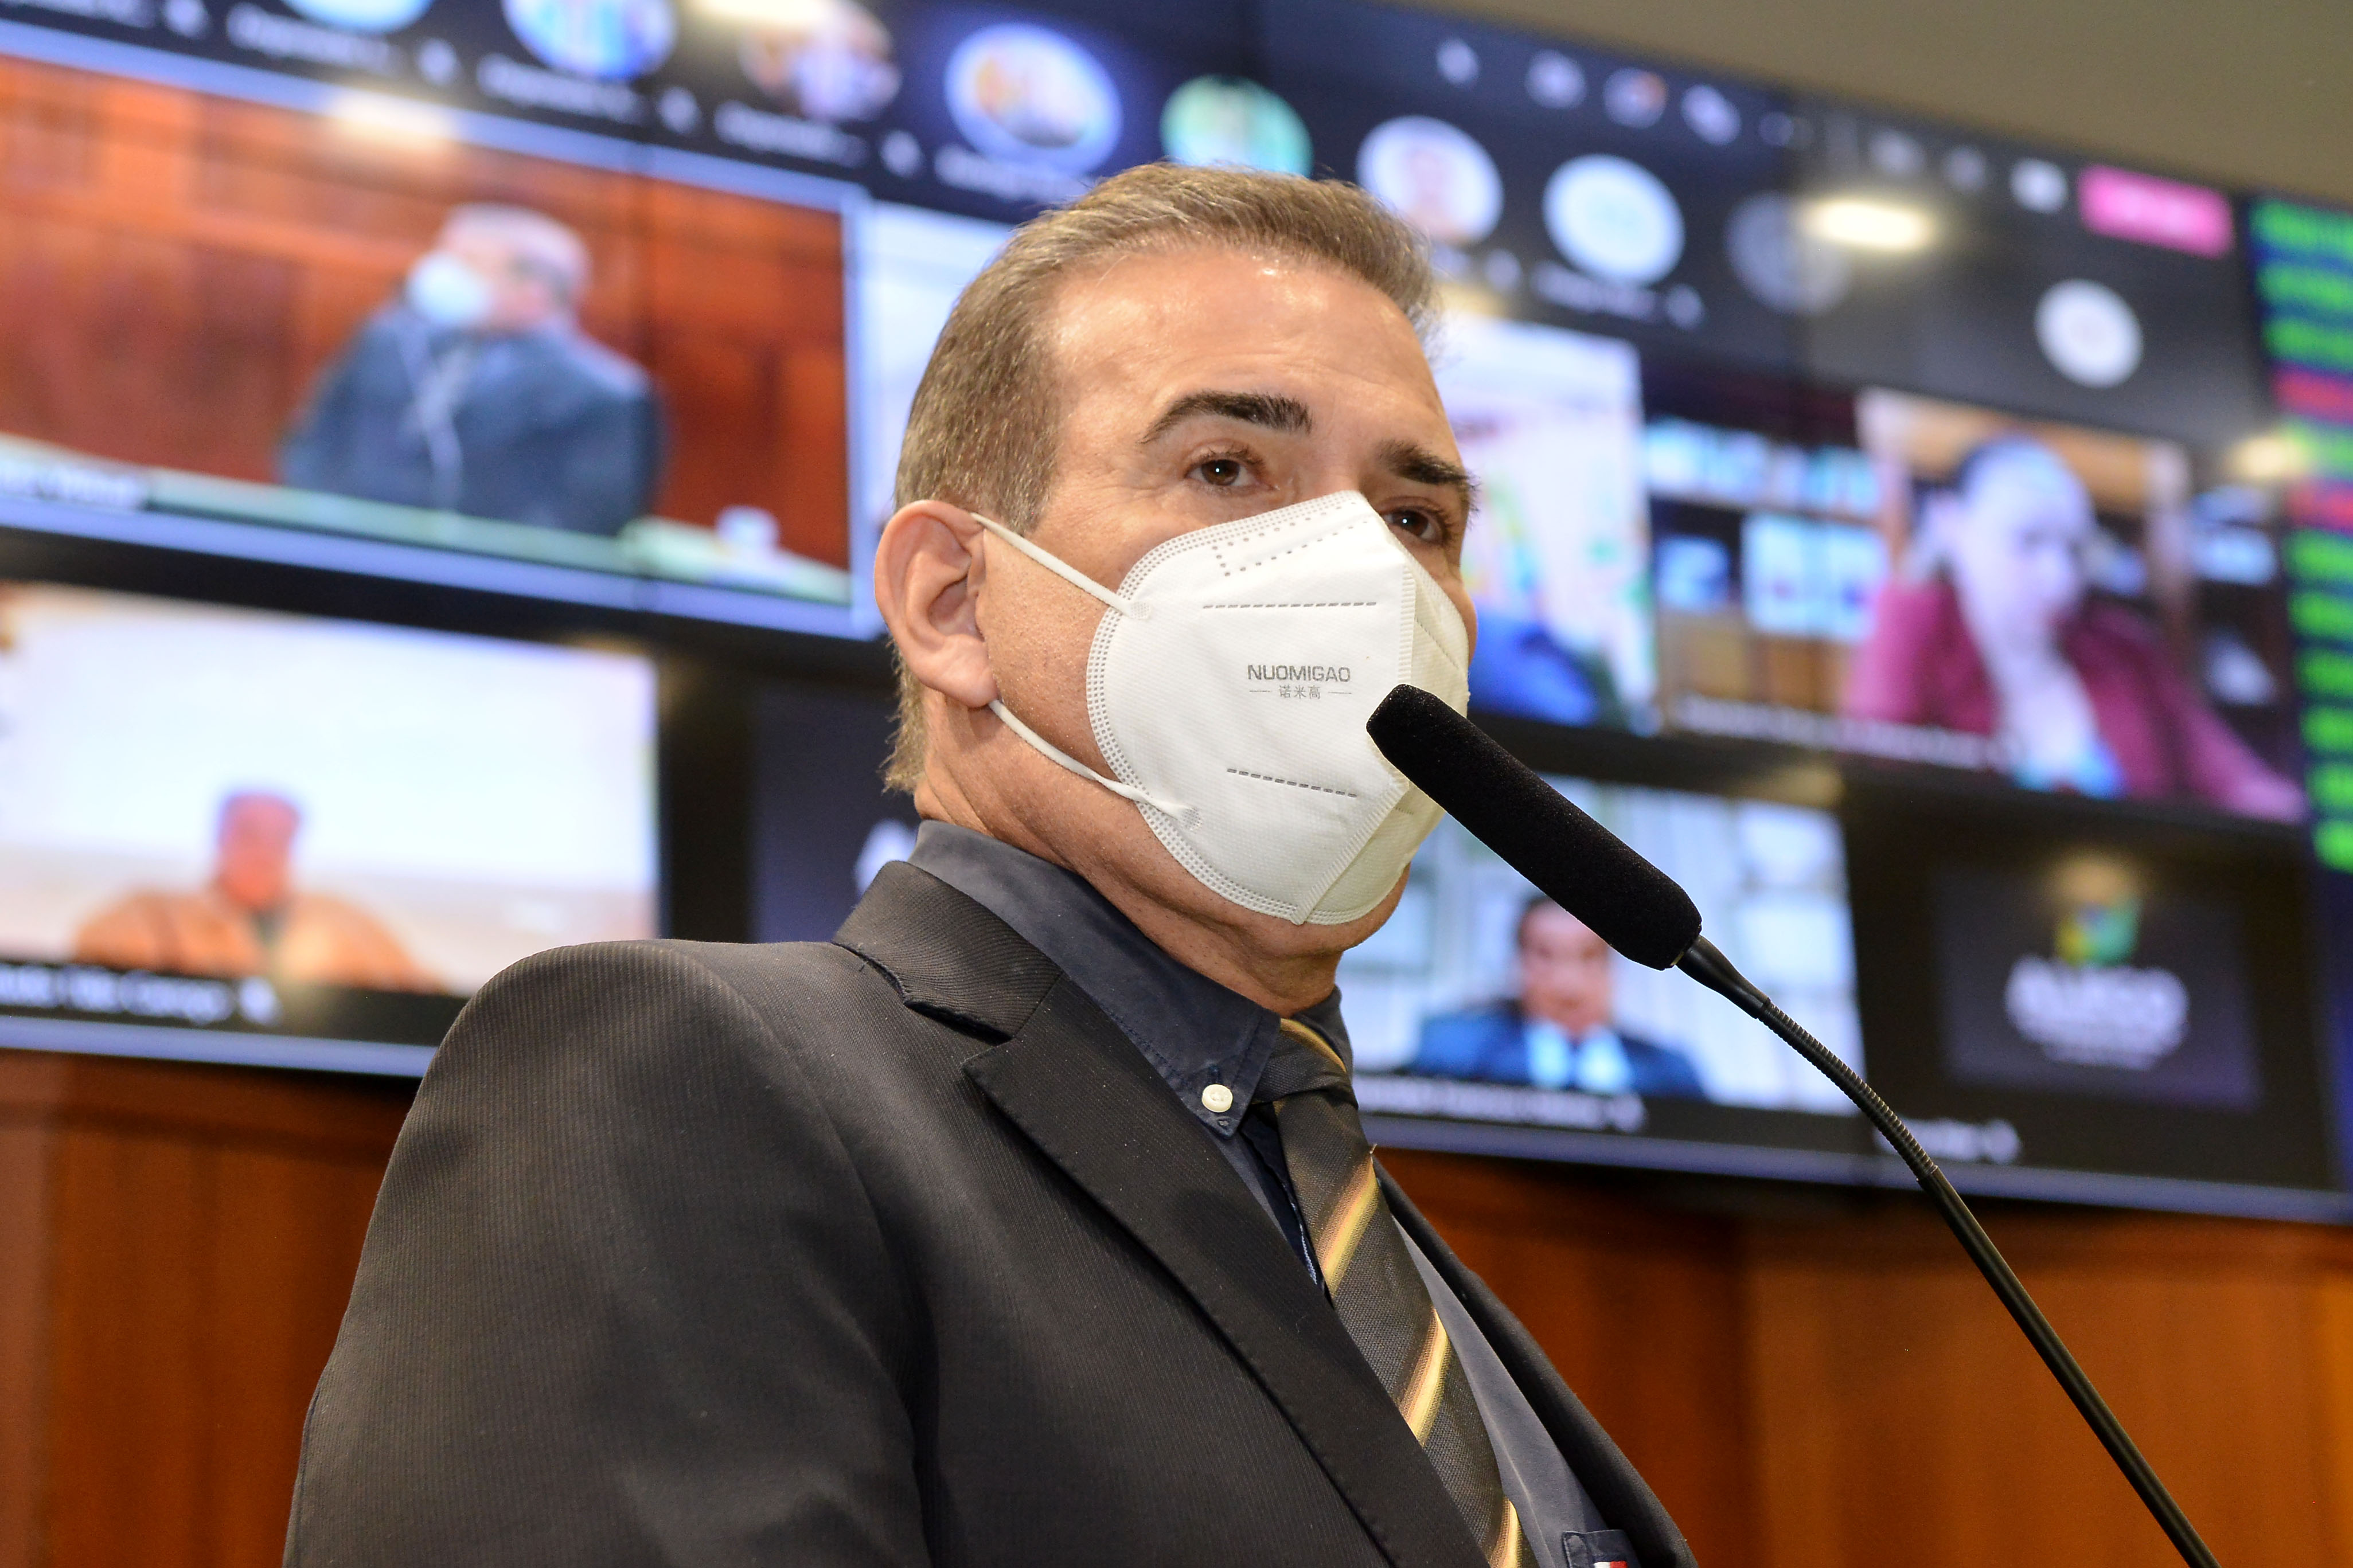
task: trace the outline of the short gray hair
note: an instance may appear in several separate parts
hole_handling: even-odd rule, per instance
[[[1356,185],[1221,167],[1196,168],[1157,163],[1127,170],[1099,184],[1082,198],[1025,224],[961,295],[935,346],[913,401],[897,471],[896,505],[934,499],[987,514],[1022,533],[1036,525],[1052,491],[1061,423],[1042,328],[1063,287],[1075,277],[1121,256],[1211,247],[1265,253],[1324,265],[1361,279],[1390,300],[1425,340],[1437,319],[1437,282],[1421,243],[1404,223]],[[927,743],[921,684],[899,663],[899,720],[885,782],[911,793],[923,774]]]
[[[520,265],[547,284],[567,308],[577,304],[589,281],[589,258],[586,245],[573,229],[555,219],[531,208],[503,204],[476,203],[453,207],[443,225],[444,236],[470,233],[491,236],[511,247]]]

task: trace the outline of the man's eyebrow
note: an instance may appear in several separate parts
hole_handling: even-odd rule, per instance
[[[1472,475],[1460,465],[1426,447],[1407,440],[1391,440],[1379,448],[1379,459],[1388,471],[1405,480],[1455,491],[1466,514],[1476,509],[1480,489]]]
[[[1286,434],[1303,435],[1311,433],[1314,420],[1306,405],[1294,398],[1276,394],[1208,390],[1191,393],[1176,399],[1153,423],[1139,444],[1151,447],[1184,421],[1196,416],[1208,415],[1255,425]]]

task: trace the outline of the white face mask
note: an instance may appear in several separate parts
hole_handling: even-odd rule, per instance
[[[406,280],[406,296],[409,306],[434,326],[459,330],[476,328],[490,317],[494,302],[491,285],[469,265],[446,252],[435,251],[420,258],[413,267]]]
[[[1399,682],[1422,686],[1461,710],[1467,706],[1468,632],[1454,605],[1361,494],[1348,491],[1176,538],[1145,554],[1114,594],[997,522],[979,519],[992,532],[1111,607],[1096,629],[1088,667],[1088,708],[1095,742],[1116,777],[1105,778],[1046,742],[998,700],[991,710],[1044,755],[1134,802],[1160,841],[1198,880],[1234,903],[1296,923],[1339,924],[1366,915],[1389,895],[1440,812],[1383,759],[1364,728],[1375,706]]]

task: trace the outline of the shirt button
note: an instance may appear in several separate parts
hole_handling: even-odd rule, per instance
[[[1234,1103],[1235,1097],[1232,1089],[1221,1083],[1210,1083],[1202,1089],[1200,1099],[1204,1107],[1211,1112],[1221,1114],[1229,1110]]]

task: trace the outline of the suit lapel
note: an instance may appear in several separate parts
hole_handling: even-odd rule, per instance
[[[1563,1380],[1524,1326],[1474,1273],[1462,1265],[1384,1168],[1380,1173],[1381,1185],[1396,1216],[1468,1310],[1609,1526],[1629,1533],[1643,1568],[1695,1568],[1695,1560],[1679,1530],[1641,1476]]]
[[[834,940],[877,967],[891,980],[907,1006],[992,1043],[1005,1041],[1017,1032],[1062,975],[1051,962],[985,908],[941,880],[902,861],[885,865]]]
[[[837,939],[889,973],[909,1005],[999,1043],[965,1062],[965,1074],[1028,1139],[1166,1269],[1255,1376],[1392,1563],[1472,1568],[1480,1556],[1435,1471],[1325,1300],[1245,1186],[1125,1036],[1061,973],[977,903],[912,867],[889,868]]]

